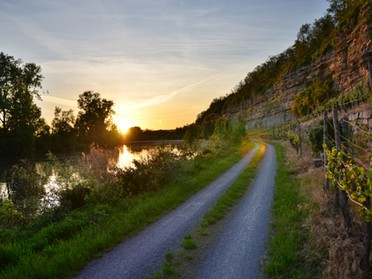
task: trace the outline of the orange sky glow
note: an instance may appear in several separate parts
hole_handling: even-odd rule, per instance
[[[99,92],[102,98],[114,101],[114,121],[121,130],[125,131],[128,127],[139,126],[143,129],[172,129],[193,123],[199,113],[207,109],[212,100],[230,93],[234,86],[258,65],[262,63],[270,56],[278,54],[293,44],[300,26],[324,15],[328,5],[327,0],[230,0],[197,1],[189,0],[143,0],[139,1],[121,0],[92,0],[88,2],[80,0],[50,1],[42,0],[6,0],[0,2],[0,51],[26,62],[32,62],[42,67],[43,81],[43,101],[36,101],[42,110],[42,115],[50,125],[56,105],[65,110],[73,109],[75,117],[78,113],[77,102],[80,94],[86,91]]]

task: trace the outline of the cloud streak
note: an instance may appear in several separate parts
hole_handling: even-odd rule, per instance
[[[80,0],[51,1],[45,0],[5,0],[0,2],[0,42],[3,51],[27,62],[34,62],[42,67],[45,78],[43,86],[52,93],[41,105],[45,116],[50,122],[51,114],[46,115],[44,111],[53,111],[52,107],[60,102],[61,106],[73,105],[69,100],[77,100],[79,94],[87,90],[97,91],[120,106],[120,110],[125,109],[133,113],[137,110],[156,108],[166,110],[166,104],[178,107],[174,110],[166,111],[188,111],[188,119],[193,119],[214,98],[229,92],[234,85],[244,78],[247,72],[266,60],[269,55],[274,55],[282,51],[293,43],[300,25],[321,16],[325,11],[327,4],[326,0],[279,0],[208,0],[204,1],[188,0],[137,0],[91,0],[88,5],[86,1]],[[76,110],[76,102],[72,108]]]

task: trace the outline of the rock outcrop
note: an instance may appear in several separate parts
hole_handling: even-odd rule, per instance
[[[248,102],[240,105],[240,108],[229,112],[233,119],[238,113],[243,116],[246,122],[246,129],[249,130],[257,128],[268,128],[282,125],[291,121],[296,120],[290,109],[295,99],[296,94],[306,89],[318,78],[322,80],[331,79],[334,81],[334,89],[343,94],[347,94],[353,90],[357,85],[371,86],[372,44],[371,40],[372,34],[372,23],[361,23],[349,34],[339,34],[334,49],[309,65],[300,68],[287,74],[277,83],[271,88],[265,92],[264,96],[252,102]],[[371,3],[364,13],[370,13],[372,9]],[[368,60],[370,64],[368,68]]]

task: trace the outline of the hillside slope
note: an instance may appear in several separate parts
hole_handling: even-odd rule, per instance
[[[353,112],[355,117],[355,112],[364,111],[360,116],[369,123],[369,129],[372,129],[372,112],[368,102],[371,93],[372,57],[372,2],[364,0],[355,1],[346,0],[342,1],[330,1],[331,5],[326,15],[312,24],[304,24],[299,31],[297,39],[294,44],[281,54],[271,57],[246,76],[233,90],[231,94],[214,100],[208,109],[199,114],[195,123],[207,138],[213,133],[215,124],[218,120],[222,121],[239,119],[244,121],[246,130],[258,129],[264,129],[291,124],[298,121],[305,122],[317,117],[329,104],[338,100],[339,105],[344,105],[345,110]],[[332,3],[343,2],[344,6],[336,8],[332,7]],[[361,102],[367,104],[357,109]]]

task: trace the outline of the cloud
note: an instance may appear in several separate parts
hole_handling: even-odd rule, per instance
[[[48,95],[42,95],[42,101],[47,102],[56,106],[61,106],[65,108],[71,108],[76,106],[77,104],[77,100],[72,100],[55,96],[47,94]]]
[[[185,91],[191,90],[196,87],[200,85],[211,81],[215,79],[215,78],[216,77],[212,76],[207,78],[182,87],[170,93],[162,95],[159,95],[152,97],[144,99],[139,98],[134,101],[132,101],[128,102],[128,105],[125,105],[126,110],[135,110],[142,109],[148,107],[154,106],[165,103],[171,100],[171,99]]]
[[[45,96],[40,106],[51,115],[55,105],[76,108],[77,96],[87,90],[100,92],[101,96],[113,100],[118,107],[133,112],[140,110],[164,106],[168,103],[184,105],[176,108],[179,111],[184,110],[197,115],[204,106],[214,98],[226,93],[253,68],[266,60],[268,56],[277,54],[290,46],[296,36],[298,28],[310,18],[325,10],[326,0],[307,1],[303,0],[236,0],[232,1],[218,0],[199,1],[195,0],[96,0],[86,1],[70,0],[60,1],[38,0],[15,0],[11,1],[0,1],[0,42],[3,51],[18,58],[41,65],[44,78],[43,87],[52,94]],[[191,106],[195,112],[190,111]]]

